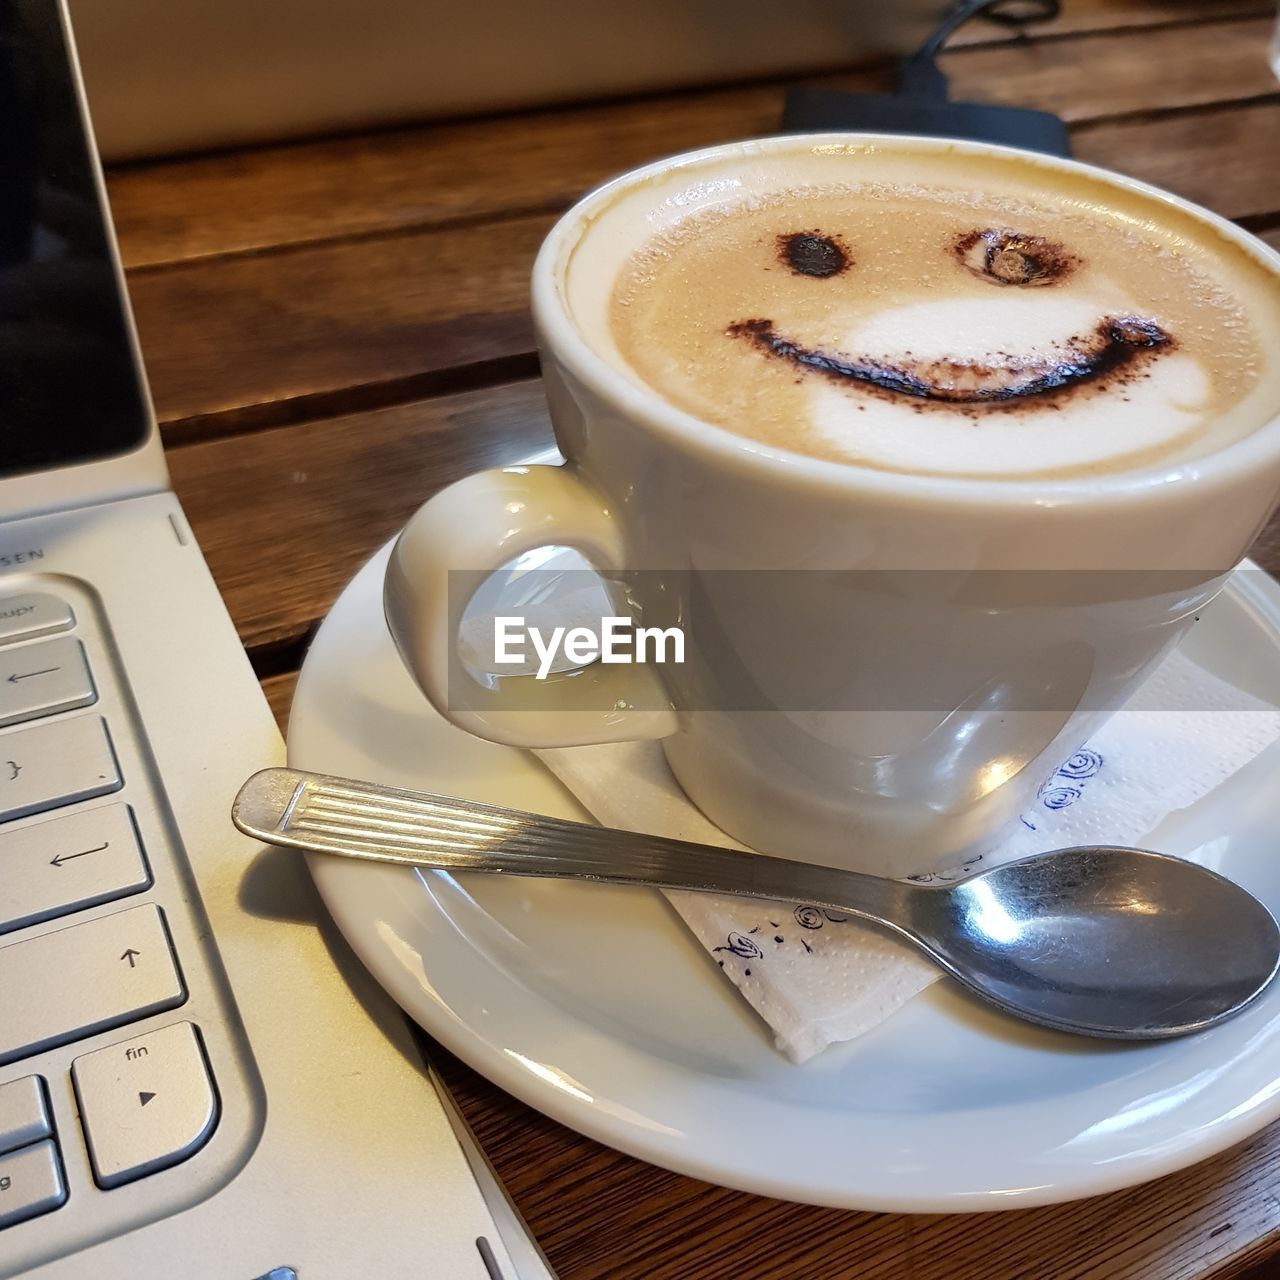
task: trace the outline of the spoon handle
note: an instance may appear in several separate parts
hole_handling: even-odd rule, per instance
[[[493,805],[284,768],[258,771],[244,784],[233,806],[233,821],[240,830],[265,842],[315,852],[457,872],[493,872],[527,876],[578,879],[796,902],[851,914],[894,929],[920,945],[905,926],[909,894],[926,892],[901,883],[847,871],[719,847],[547,817]]]

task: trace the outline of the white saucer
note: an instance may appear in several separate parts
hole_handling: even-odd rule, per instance
[[[458,881],[444,875],[316,857],[311,864],[320,890],[351,945],[405,1010],[461,1058],[522,1100],[595,1139],[683,1173],[761,1194],[868,1211],[939,1212],[1030,1206],[1115,1190],[1178,1169],[1241,1141],[1280,1113],[1280,984],[1230,1023],[1202,1037],[1127,1047],[1040,1032],[986,1012],[942,981],[867,1036],[796,1067],[776,1052],[766,1031],[656,892],[479,877]],[[583,818],[583,811],[531,755],[465,736],[432,711],[404,673],[384,626],[380,601],[385,548],[353,580],[320,630],[300,677],[288,734],[291,765]],[[1279,910],[1280,753],[1272,748],[1199,805],[1169,820],[1151,843],[1175,853],[1208,844],[1206,860]],[[1190,638],[1186,651],[1204,666],[1259,695],[1280,703],[1280,586],[1256,570],[1240,575]]]

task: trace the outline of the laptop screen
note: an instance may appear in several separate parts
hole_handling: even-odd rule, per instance
[[[97,460],[136,448],[147,437],[148,417],[114,269],[105,213],[95,182],[95,160],[85,129],[65,37],[55,0],[0,0],[0,477]]]

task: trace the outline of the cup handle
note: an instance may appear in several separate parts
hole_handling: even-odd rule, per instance
[[[485,471],[466,478],[435,495],[413,515],[395,543],[385,575],[383,597],[386,620],[404,663],[429,701],[448,721],[478,737],[513,746],[546,748],[666,737],[677,730],[677,719],[659,679],[643,665],[595,663],[560,679],[537,680],[531,675],[510,675],[490,689],[469,674],[458,655],[457,636],[469,598],[450,588],[450,570],[493,572],[524,553],[548,545],[571,546],[602,571],[620,570],[625,564],[621,533],[606,503],[570,466],[532,465]]]

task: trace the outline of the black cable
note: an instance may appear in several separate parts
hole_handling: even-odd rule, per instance
[[[956,31],[976,17],[983,17],[1009,27],[1022,27],[1031,23],[1053,19],[1060,11],[1060,0],[953,0],[944,13],[942,19],[917,50],[905,59],[902,65],[898,91],[904,95],[946,102],[948,94],[947,78],[936,64],[936,59]]]
[[[936,61],[958,29],[979,16],[1016,29],[1054,18],[1060,11],[1059,0],[952,0],[927,38],[901,64],[898,88],[895,94],[853,94],[809,85],[788,90],[782,126],[784,132],[856,131],[930,135],[973,139],[1065,156],[1070,154],[1068,133],[1062,120],[1050,113],[998,104],[949,101],[949,82]]]

